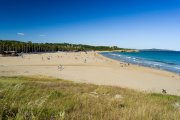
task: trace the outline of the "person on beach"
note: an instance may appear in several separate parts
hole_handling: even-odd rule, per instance
[[[58,70],[61,70],[59,71],[63,70],[63,66],[61,65],[59,65],[58,68]]]
[[[50,57],[47,57],[47,60],[50,60]]]
[[[165,94],[168,92],[164,89],[162,89],[162,93]]]
[[[88,61],[85,59],[84,62],[85,63]]]

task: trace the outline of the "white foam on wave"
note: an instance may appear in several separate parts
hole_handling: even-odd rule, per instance
[[[180,70],[180,67],[173,67],[176,69]]]
[[[156,64],[152,64],[155,66],[163,66],[159,64],[154,63]]]
[[[111,55],[116,56],[120,56],[122,55],[114,54],[111,53]]]
[[[132,63],[137,64],[144,66],[152,67],[155,68],[162,69],[175,72],[179,71],[180,73],[180,66],[176,66],[168,65],[162,62],[158,62],[150,60],[143,59],[137,58],[133,56],[120,55],[118,54],[110,53],[110,55],[117,57],[123,61]]]

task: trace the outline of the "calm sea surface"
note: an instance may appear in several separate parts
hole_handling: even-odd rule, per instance
[[[153,68],[160,69],[176,73],[180,74],[180,52],[178,51],[141,51],[139,52],[123,52],[125,53],[119,52],[102,52],[101,54],[104,56],[117,60],[139,65]]]

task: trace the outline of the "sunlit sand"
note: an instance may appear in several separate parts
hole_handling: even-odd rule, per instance
[[[50,76],[60,78],[77,82],[90,83],[101,85],[106,85],[119,86],[125,88],[129,88],[138,90],[143,91],[152,92],[156,92],[161,93],[163,89],[167,91],[167,94],[171,94],[180,95],[180,76],[176,74],[164,71],[148,68],[130,64],[124,63],[106,58],[97,52],[58,52],[56,53],[30,54],[24,54],[23,56],[15,57],[0,57],[0,76],[5,76],[28,75],[37,75]]]

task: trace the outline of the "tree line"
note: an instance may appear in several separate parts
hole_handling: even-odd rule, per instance
[[[61,43],[33,43],[30,41],[26,42],[11,40],[0,40],[0,53],[3,53],[5,51],[16,51],[18,53],[22,53],[20,52],[26,53],[43,52],[48,52],[65,51],[93,51],[91,50],[98,51],[106,51],[119,50],[123,50],[123,48],[119,48],[116,46],[95,46],[87,45],[77,44]]]

